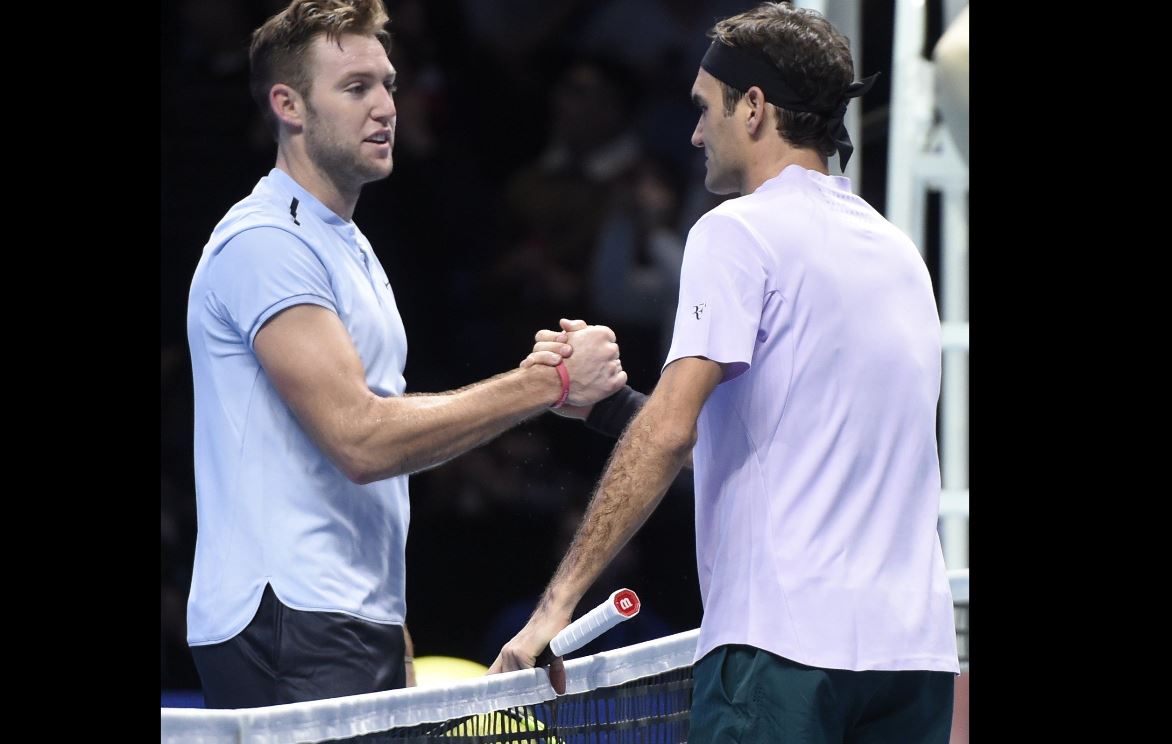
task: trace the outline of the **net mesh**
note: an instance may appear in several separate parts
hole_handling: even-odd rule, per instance
[[[439,723],[428,723],[350,738],[343,741],[367,744],[381,742],[446,742],[450,744],[493,744],[511,742],[551,744],[583,744],[631,742],[673,744],[686,741],[692,686],[691,667],[687,667],[620,685],[561,696],[550,701],[531,705],[513,707],[484,714],[459,718]]]

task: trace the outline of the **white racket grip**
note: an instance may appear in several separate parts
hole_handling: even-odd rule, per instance
[[[635,616],[640,611],[640,602],[634,591],[625,588],[617,590],[606,600],[559,632],[550,643],[550,649],[555,656],[563,656],[585,645],[616,625],[621,622]]]

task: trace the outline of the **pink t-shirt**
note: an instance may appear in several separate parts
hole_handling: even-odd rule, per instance
[[[726,375],[702,409],[694,453],[698,568],[704,612],[696,659],[723,644],[748,644],[810,666],[856,670],[930,670],[959,672],[951,595],[937,531],[940,479],[935,430],[941,366],[940,325],[928,271],[913,242],[849,189],[849,181],[791,165],[750,194],[724,202],[699,220],[688,235],[673,342],[666,361],[695,356],[727,364]]]

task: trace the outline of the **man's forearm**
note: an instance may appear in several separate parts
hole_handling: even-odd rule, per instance
[[[626,385],[615,393],[589,407],[582,409],[582,419],[587,427],[597,432],[617,439],[621,436],[627,425],[638,413],[649,397]],[[690,450],[683,466],[690,470],[694,468]]]
[[[514,370],[452,392],[374,399],[353,429],[353,440],[349,443],[357,481],[367,482],[420,471],[440,464],[482,444],[521,422],[543,411],[559,397],[560,379],[556,371],[548,367],[534,367],[523,370]]]
[[[275,389],[313,441],[348,478],[360,484],[413,472],[441,463],[481,444],[560,399],[563,388],[562,370],[570,381],[566,399],[573,405],[588,405],[613,392],[625,382],[613,332],[604,326],[587,327],[573,334],[579,352],[560,369],[544,366],[511,371],[450,394],[382,397],[368,388],[364,365],[338,315],[317,305],[295,305],[273,316],[257,334],[253,349]]]
[[[538,609],[568,616],[587,589],[655,509],[689,457],[695,438],[695,424],[670,412],[670,399],[652,397],[642,408],[617,444],[601,481],[571,545],[542,598]]]
[[[702,357],[683,357],[667,365],[657,387],[620,439],[570,548],[525,627],[504,646],[489,671],[498,672],[531,667],[552,638],[569,623],[574,609],[587,589],[658,505],[697,441],[697,421],[705,402],[722,378],[721,364]],[[550,682],[559,693],[565,691],[565,671],[557,658],[550,665]]]

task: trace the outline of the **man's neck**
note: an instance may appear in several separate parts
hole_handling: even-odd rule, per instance
[[[347,189],[333,180],[310,160],[302,151],[292,148],[278,147],[276,167],[284,172],[329,209],[347,222],[351,221],[360,191],[356,190],[350,195]]]
[[[828,160],[812,148],[794,148],[785,146],[752,160],[741,183],[741,195],[750,194],[757,190],[764,182],[777,176],[788,166],[795,165],[829,175]]]

